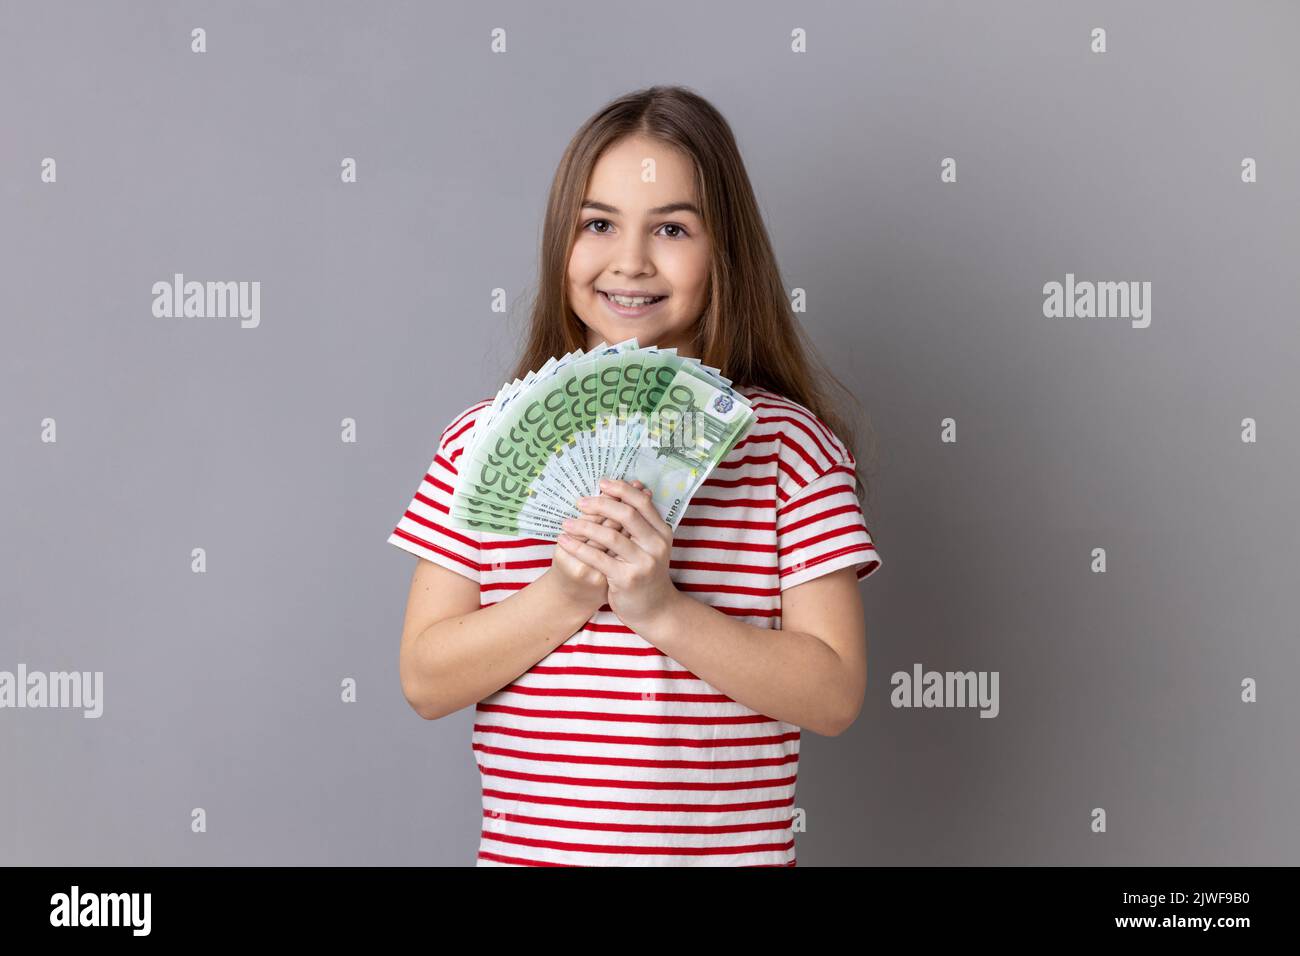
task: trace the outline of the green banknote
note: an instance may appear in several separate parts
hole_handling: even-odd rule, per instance
[[[565,518],[580,516],[575,499],[600,494],[598,482],[602,477],[641,482],[653,491],[652,502],[665,523],[675,530],[693,495],[754,422],[752,406],[718,370],[669,350],[639,348],[636,339],[551,359],[524,378],[502,386],[490,406],[482,411],[460,458],[449,518],[453,527],[504,535],[557,539]]]

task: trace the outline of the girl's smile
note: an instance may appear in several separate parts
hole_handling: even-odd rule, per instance
[[[606,307],[619,316],[629,318],[637,318],[645,315],[662,305],[669,298],[665,295],[657,296],[632,296],[618,295],[617,292],[597,289],[597,293]]]

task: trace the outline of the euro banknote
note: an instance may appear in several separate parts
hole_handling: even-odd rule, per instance
[[[581,516],[576,499],[600,494],[599,479],[639,480],[652,491],[651,503],[668,526],[675,530],[690,501],[717,465],[747,433],[755,418],[750,402],[716,369],[670,349],[640,348],[635,338],[549,359],[542,367],[501,387],[491,404],[481,411],[458,462],[449,523],[463,530],[556,540],[566,518]]]

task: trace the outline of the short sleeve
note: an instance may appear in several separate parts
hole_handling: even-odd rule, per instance
[[[880,567],[882,562],[874,546],[855,492],[856,477],[851,459],[842,459],[820,475],[807,482],[782,503],[777,504],[777,540],[780,589],[784,590],[845,567],[853,567],[857,580],[862,580]]]
[[[387,540],[403,550],[481,583],[482,533],[452,527],[448,516],[457,473],[456,465],[473,430],[476,414],[483,405],[478,404],[457,416],[442,433],[432,460],[415,493]]]

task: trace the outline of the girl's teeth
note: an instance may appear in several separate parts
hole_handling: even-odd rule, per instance
[[[637,307],[657,301],[663,297],[642,297],[630,298],[611,294],[607,294],[610,299],[615,302],[626,307]]]

